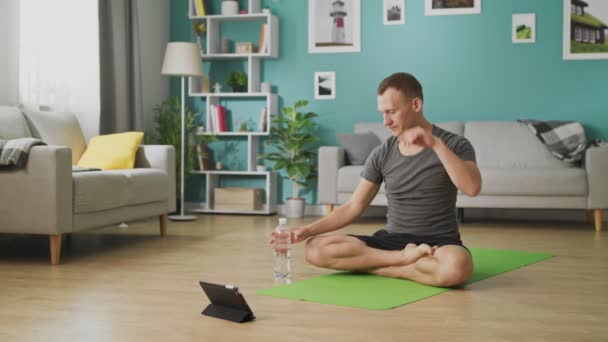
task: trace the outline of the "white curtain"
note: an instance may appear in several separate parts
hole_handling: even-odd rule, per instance
[[[99,93],[99,45],[98,0],[20,0],[20,9],[19,100],[26,108],[37,109],[49,109],[53,111],[68,111],[77,115],[87,141],[91,137],[99,134],[99,110],[100,106]]]

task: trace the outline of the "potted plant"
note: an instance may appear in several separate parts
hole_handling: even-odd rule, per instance
[[[181,105],[179,97],[173,96],[168,98],[158,105],[153,109],[154,115],[155,131],[145,133],[145,144],[152,144],[171,145],[175,147],[176,186],[176,193],[179,193],[179,185],[181,181],[180,164],[179,158],[181,149]],[[186,148],[184,163],[184,173],[187,178],[196,163],[196,153],[195,149],[190,147],[191,142],[190,139],[185,139]],[[185,132],[186,136],[190,136],[195,132],[197,124],[196,113],[186,106],[185,111]],[[178,212],[180,203],[177,200]]]
[[[308,188],[310,180],[316,176],[316,148],[315,144],[319,139],[315,133],[317,126],[313,119],[319,115],[311,112],[304,114],[298,111],[309,103],[305,100],[299,100],[293,106],[283,108],[283,116],[276,117],[270,130],[271,138],[265,143],[275,147],[277,151],[261,155],[261,158],[274,163],[273,170],[286,170],[286,177],[292,181],[292,196],[285,201],[285,216],[290,217],[303,217],[305,207],[305,200],[299,196],[301,188]]]
[[[247,75],[242,71],[233,71],[229,73],[228,78],[226,83],[233,89],[233,92],[245,92],[247,89]]]

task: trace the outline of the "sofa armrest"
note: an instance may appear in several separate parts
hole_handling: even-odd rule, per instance
[[[30,151],[26,167],[18,170],[0,170],[0,232],[7,233],[42,234],[58,234],[72,231],[73,194],[72,171],[72,150],[64,146],[34,146]]]
[[[345,153],[343,147],[331,146],[323,146],[319,148],[318,157],[318,204],[336,204],[338,199],[337,192],[337,179],[338,171],[345,163]]]
[[[166,171],[169,177],[168,191],[169,195],[169,212],[174,212],[176,209],[176,183],[175,150],[173,146],[167,145],[142,145],[137,152],[135,164],[135,168],[147,168],[160,169]]]
[[[585,160],[585,168],[587,173],[588,183],[588,209],[604,209],[608,208],[608,177],[606,177],[606,170],[608,170],[608,144],[604,144],[599,146],[591,147],[586,151]]]

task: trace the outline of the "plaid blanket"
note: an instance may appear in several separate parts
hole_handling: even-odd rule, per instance
[[[38,145],[47,145],[43,141],[33,138],[22,138],[9,140],[1,139],[0,137],[0,168],[20,169],[26,165],[31,147]]]
[[[541,121],[530,119],[517,120],[527,125],[530,129],[555,157],[566,162],[578,162],[582,161],[586,150],[590,144],[587,139],[583,126],[579,122],[571,121]]]

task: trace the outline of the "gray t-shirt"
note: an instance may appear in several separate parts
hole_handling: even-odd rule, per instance
[[[381,145],[374,149],[367,159],[361,175],[364,179],[377,184],[385,183],[385,189],[388,202],[387,225],[386,229],[393,233],[404,233],[421,236],[459,237],[458,225],[455,210],[457,190],[440,160],[432,149],[426,148],[413,156],[403,156],[398,148],[399,140],[395,137],[390,137]],[[432,134],[440,139],[461,159],[467,161],[475,161],[475,152],[469,141],[465,138],[442,129],[433,125]]]

